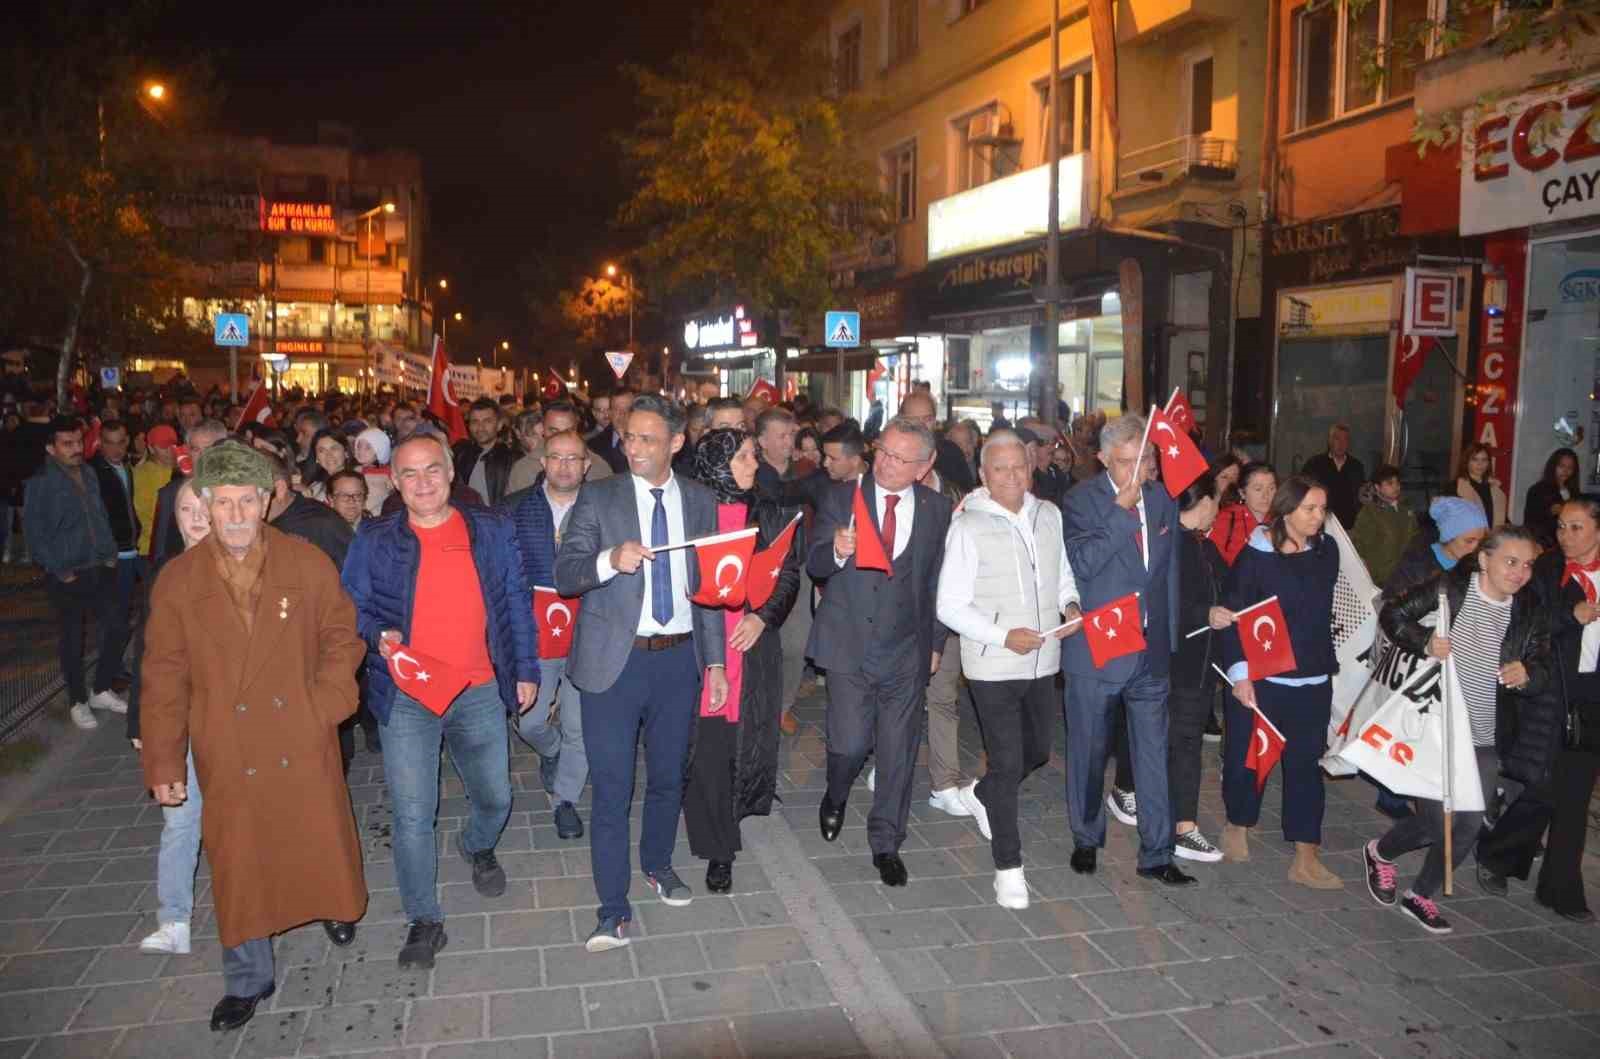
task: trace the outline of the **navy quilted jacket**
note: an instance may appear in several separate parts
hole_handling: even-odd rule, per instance
[[[519,551],[525,587],[530,593],[535,586],[554,587],[555,527],[553,523],[553,513],[543,487],[542,479],[534,485],[507,496],[498,510],[509,517],[514,525],[516,542]]]
[[[343,585],[356,604],[359,633],[367,643],[368,704],[382,724],[387,723],[395,688],[386,664],[377,651],[379,633],[385,629],[399,629],[405,642],[409,642],[414,602],[425,606],[427,601],[414,600],[421,545],[404,511],[363,522],[349,550],[342,572]],[[502,701],[510,713],[516,709],[516,682],[539,682],[536,628],[511,520],[483,508],[455,507],[456,511],[465,519],[486,611],[488,646]]]

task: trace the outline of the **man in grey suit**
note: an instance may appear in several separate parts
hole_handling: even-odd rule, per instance
[[[874,863],[885,885],[904,886],[908,875],[898,852],[904,840],[916,760],[922,740],[927,686],[948,634],[936,617],[936,590],[952,508],[950,500],[917,483],[934,461],[935,439],[927,427],[914,419],[895,418],[881,435],[872,473],[860,481],[869,519],[865,523],[852,520],[855,483],[839,483],[827,493],[817,513],[816,536],[806,564],[812,578],[825,582],[806,653],[828,674],[828,785],[818,813],[823,839],[832,842],[841,828],[847,795],[869,752],[876,752],[877,777],[867,830]],[[873,533],[882,544],[893,574],[860,568],[856,564],[860,536]]]
[[[1093,873],[1106,830],[1103,784],[1113,711],[1119,695],[1124,702],[1137,791],[1140,844],[1136,873],[1172,886],[1195,882],[1172,863],[1174,835],[1167,781],[1167,705],[1170,655],[1177,640],[1179,525],[1177,508],[1164,487],[1146,479],[1143,446],[1145,420],[1131,415],[1109,421],[1101,430],[1099,457],[1108,473],[1084,480],[1066,494],[1063,510],[1063,539],[1084,614],[1136,591],[1147,649],[1109,661],[1102,669],[1095,667],[1084,635],[1063,641],[1062,668],[1066,675],[1067,799],[1074,846],[1070,865],[1080,874]]]
[[[716,500],[708,488],[673,474],[670,461],[684,444],[686,419],[682,408],[656,395],[641,395],[633,406],[622,439],[630,472],[585,486],[571,510],[556,560],[555,583],[562,596],[582,598],[566,674],[579,691],[593,794],[590,829],[592,872],[600,902],[597,925],[585,945],[591,953],[628,945],[630,859],[628,845],[637,743],[641,732],[648,761],[639,852],[641,870],[660,898],[669,906],[689,905],[692,893],[672,869],[686,764],[704,676],[712,708],[721,708],[727,697],[723,611],[690,603],[699,578],[690,549],[655,552],[651,549],[717,533]]]

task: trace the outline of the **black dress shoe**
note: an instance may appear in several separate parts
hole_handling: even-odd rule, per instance
[[[1152,879],[1168,886],[1183,886],[1196,883],[1197,879],[1193,876],[1186,874],[1174,864],[1170,863],[1156,868],[1143,868],[1137,869],[1136,873],[1139,877]]]
[[[732,863],[728,861],[710,860],[706,872],[706,888],[712,893],[726,893],[731,890],[732,880]]]
[[[1092,847],[1076,847],[1071,855],[1070,864],[1073,870],[1080,874],[1093,874],[1096,868],[1097,850]]]
[[[825,841],[831,842],[835,841],[842,827],[846,806],[842,803],[835,806],[825,794],[819,806],[819,826],[821,835]]]
[[[897,854],[874,854],[873,859],[874,866],[879,872],[882,882],[888,886],[905,886],[909,878],[904,863]]]
[[[331,920],[327,920],[322,922],[326,933],[332,943],[336,946],[342,947],[347,946],[353,942],[356,932],[356,923]]]
[[[276,986],[270,983],[262,993],[247,997],[225,995],[214,1008],[210,1023],[211,1030],[220,1032],[240,1028],[250,1021],[259,1002],[273,995]]]
[[[1535,892],[1535,903],[1553,912],[1572,922],[1585,925],[1594,923],[1597,917],[1594,912],[1586,908],[1570,911],[1565,911],[1549,903]]]

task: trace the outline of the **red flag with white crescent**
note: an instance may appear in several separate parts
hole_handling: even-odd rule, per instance
[[[1142,630],[1142,620],[1137,592],[1108,602],[1102,606],[1083,615],[1083,630],[1094,667],[1101,668],[1117,658],[1143,651],[1147,646]]]
[[[1186,431],[1182,429],[1167,415],[1152,406],[1149,439],[1156,449],[1161,463],[1162,478],[1170,496],[1176,498],[1193,482],[1207,472],[1208,464]]]
[[[1272,770],[1280,759],[1287,742],[1282,734],[1257,707],[1252,710],[1254,719],[1250,745],[1245,760],[1245,766],[1255,772],[1258,796],[1262,791]]]
[[[1278,599],[1274,596],[1237,612],[1237,628],[1242,650],[1248,665],[1248,678],[1254,681],[1296,670],[1297,665],[1285,617]]]
[[[1402,333],[1397,337],[1393,374],[1392,391],[1397,407],[1403,407],[1410,389],[1424,366],[1427,355],[1438,339],[1428,336],[1409,335]]]
[[[698,562],[700,587],[692,598],[692,602],[711,607],[735,608],[743,606],[747,593],[747,576],[755,548],[757,528],[751,528],[700,538],[693,542]]]
[[[750,565],[747,596],[749,605],[752,609],[760,608],[769,600],[774,592],[792,545],[802,515],[798,512],[774,542],[754,556]]]
[[[425,655],[401,643],[395,647],[388,660],[388,668],[397,688],[437,715],[443,716],[457,696],[467,687],[468,681],[464,674],[433,657]]]
[[[464,439],[467,435],[464,414],[454,394],[449,378],[450,362],[441,336],[435,336],[431,365],[428,404],[428,411],[443,424],[452,443]]]
[[[774,384],[762,378],[752,386],[748,396],[759,399],[770,406],[778,404],[780,400],[780,393]]]
[[[1196,422],[1191,404],[1186,394],[1182,392],[1180,388],[1175,388],[1164,411],[1167,418],[1178,430],[1186,434],[1192,432],[1196,427]]]
[[[891,542],[886,546],[870,514],[861,483],[858,478],[853,499],[853,527],[856,531],[857,544],[854,558],[857,570],[877,570],[893,576]]]
[[[265,384],[258,382],[252,391],[233,428],[236,432],[247,422],[265,423],[271,415],[271,407]]]
[[[580,604],[579,598],[564,598],[552,587],[534,586],[532,606],[536,625],[539,632],[539,645],[538,652],[540,660],[554,660],[568,657]]]

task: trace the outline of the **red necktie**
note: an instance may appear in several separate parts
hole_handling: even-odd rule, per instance
[[[1600,570],[1600,558],[1592,562],[1586,564],[1569,561],[1565,565],[1560,584],[1563,588],[1569,581],[1576,579],[1582,588],[1586,598],[1591,603],[1599,602],[1593,581],[1586,575]]]
[[[1129,512],[1135,521],[1134,536],[1135,544],[1142,564],[1144,560],[1143,526],[1138,509],[1136,507]]]
[[[884,497],[885,511],[882,522],[881,533],[890,562],[894,559],[896,538],[896,507],[901,497],[895,494],[889,494]]]

